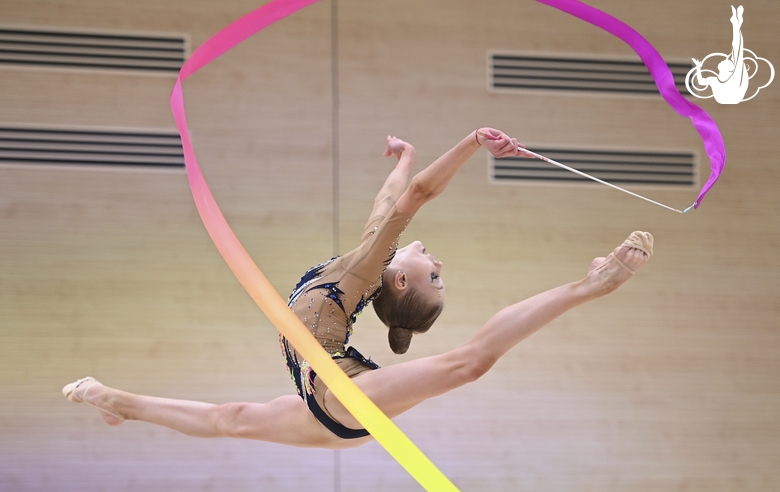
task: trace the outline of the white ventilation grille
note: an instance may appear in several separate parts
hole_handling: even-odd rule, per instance
[[[658,187],[691,188],[696,187],[697,177],[696,153],[692,152],[629,151],[623,150],[568,149],[528,146],[533,151],[558,162],[613,184]],[[490,156],[489,167],[489,180],[495,183],[545,183],[558,184],[577,183],[598,185],[598,183],[535,158],[515,157],[496,159]]]
[[[176,75],[186,59],[188,43],[184,35],[146,34],[130,34],[58,30],[43,28],[31,28],[4,25],[0,27],[0,64],[21,67],[55,68],[73,70],[101,70]]]
[[[133,130],[83,129],[19,126],[0,124],[0,165],[32,165],[127,168],[131,167],[151,169],[184,169],[184,160],[180,137],[176,130]]]
[[[583,55],[532,54],[497,52],[493,52],[488,55],[488,76],[490,89],[503,92],[512,92],[532,90],[563,91],[632,95],[647,94],[660,94],[647,68],[641,61],[634,58],[599,58]],[[693,65],[687,62],[666,62],[674,75],[675,85],[684,96],[689,94],[685,86],[685,76]]]

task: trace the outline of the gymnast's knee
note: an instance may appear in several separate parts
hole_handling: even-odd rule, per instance
[[[496,359],[485,354],[474,350],[470,350],[466,347],[461,347],[459,356],[460,361],[457,365],[458,378],[462,380],[462,384],[474,382],[483,376],[492,368],[496,361]]]
[[[249,437],[249,431],[252,426],[248,422],[247,412],[250,404],[234,402],[218,405],[214,409],[214,425],[219,436],[224,437],[236,438]]]

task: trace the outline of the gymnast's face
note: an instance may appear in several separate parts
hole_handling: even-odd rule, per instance
[[[433,302],[444,302],[445,288],[441,276],[442,262],[438,261],[434,256],[426,252],[426,249],[420,241],[416,241],[398,250],[389,267],[397,271],[394,277],[395,287],[401,291],[409,287],[413,287],[421,294]]]

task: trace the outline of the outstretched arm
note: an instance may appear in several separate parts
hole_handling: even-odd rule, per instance
[[[523,146],[515,139],[509,137],[501,131],[489,128],[482,128],[471,133],[413,178],[409,186],[400,197],[396,204],[397,208],[406,212],[415,213],[424,204],[441,194],[464,163],[478,150],[480,146],[484,146],[497,157],[504,157],[514,155],[521,155]],[[486,138],[484,134],[490,134],[493,138]]]
[[[397,158],[398,162],[393,170],[388,176],[384,184],[375,198],[373,210],[370,217],[379,215],[383,216],[387,214],[392,207],[398,200],[406,188],[413,168],[416,162],[416,149],[410,144],[393,136],[387,136],[387,147],[384,153],[385,156],[393,156]]]

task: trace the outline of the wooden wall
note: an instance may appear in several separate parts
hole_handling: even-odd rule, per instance
[[[698,211],[680,216],[602,187],[497,186],[487,183],[485,152],[477,153],[443,196],[420,212],[403,239],[419,238],[444,262],[449,304],[435,330],[416,340],[406,357],[393,356],[372,309],[362,315],[352,343],[384,365],[457,347],[500,307],[582,275],[592,257],[606,254],[634,229],[650,230],[656,237],[656,254],[649,265],[618,293],[569,313],[513,350],[480,382],[423,404],[396,422],[462,490],[772,491],[780,489],[780,255],[780,169],[777,158],[779,99],[777,81],[753,100],[733,107],[702,101],[723,132],[729,154],[726,172]],[[272,327],[234,279],[207,236],[194,207],[184,172],[0,167],[0,490],[181,491],[230,490],[416,490],[413,480],[375,443],[349,451],[305,450],[241,440],[199,440],[134,421],[109,429],[93,410],[63,401],[61,386],[89,374],[113,386],[138,393],[215,402],[262,401],[293,392]],[[185,83],[188,116],[200,162],[220,206],[249,253],[285,297],[304,269],[352,246],[392,161],[380,157],[388,132],[415,143],[421,164],[428,163],[477,126],[497,126],[528,144],[704,150],[689,121],[676,115],[661,99],[532,93],[509,95],[486,91],[486,51],[493,49],[627,55],[631,49],[589,25],[533,1],[338,1],[338,153],[333,155],[331,3],[324,0],[257,34]],[[174,78],[0,68],[0,123],[173,129],[167,98]],[[257,4],[247,0],[191,1],[0,0],[0,24],[188,33],[194,47]],[[628,22],[647,37],[664,56],[684,59],[729,50],[729,3],[593,0],[593,4]],[[780,3],[747,0],[743,30],[747,47],[780,67]],[[662,202],[685,208],[695,197],[695,191],[643,190]]]

